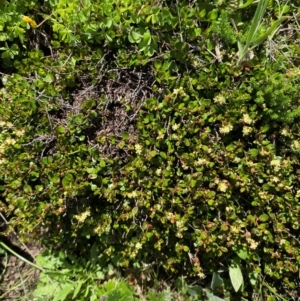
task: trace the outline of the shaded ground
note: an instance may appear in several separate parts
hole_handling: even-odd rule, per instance
[[[31,300],[29,297],[29,293],[35,285],[39,275],[39,271],[30,265],[19,258],[11,254],[7,251],[0,247],[1,254],[0,255],[0,300],[6,301],[11,300]],[[41,247],[37,246],[35,243],[31,242],[24,245],[14,236],[10,236],[9,238],[1,238],[2,242],[14,251],[23,257],[30,261],[33,261],[36,255],[37,255],[42,251]]]

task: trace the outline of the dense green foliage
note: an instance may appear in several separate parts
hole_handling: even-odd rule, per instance
[[[240,300],[241,296],[249,300],[259,293],[264,300],[271,295],[269,287],[289,299],[297,297],[300,255],[299,236],[300,191],[299,156],[299,56],[298,26],[293,17],[297,12],[297,0],[290,5],[285,1],[269,1],[259,19],[257,5],[251,1],[141,1],[51,0],[26,2],[5,0],[1,2],[0,23],[0,37],[2,65],[0,156],[1,210],[10,220],[10,226],[25,236],[29,233],[49,247],[60,248],[71,254],[85,256],[93,245],[97,245],[98,259],[102,266],[112,264],[123,269],[134,268],[142,270],[149,265],[158,267],[162,273],[209,279],[218,272],[225,280],[230,278],[234,289],[218,295],[230,294]],[[232,281],[234,266],[244,275],[242,283]],[[255,27],[253,21],[257,17],[261,26]]]

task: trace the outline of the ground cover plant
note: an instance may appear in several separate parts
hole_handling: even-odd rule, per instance
[[[1,212],[8,219],[6,234],[13,230],[25,239],[29,234],[52,252],[59,251],[75,262],[81,257],[88,261],[92,249],[96,252],[97,264],[106,274],[110,265],[133,282],[144,278],[147,270],[156,271],[157,278],[171,280],[172,286],[182,276],[201,287],[209,287],[215,297],[227,300],[295,300],[299,294],[299,199],[300,193],[299,176],[299,46],[298,1],[182,1],[82,0],[4,1],[0,5],[0,44],[2,85],[0,92],[0,166]],[[61,300],[81,296],[81,290],[69,285]],[[79,269],[78,274],[85,275],[86,269]],[[93,298],[101,298],[98,291]]]

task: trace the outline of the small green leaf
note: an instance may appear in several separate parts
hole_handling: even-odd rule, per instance
[[[243,248],[239,248],[235,251],[236,253],[241,259],[245,260],[249,257],[249,253],[248,253],[247,249]]]
[[[263,222],[265,222],[269,220],[269,215],[267,214],[263,214],[259,216],[259,220]]]
[[[267,132],[270,128],[270,126],[269,125],[265,125],[260,127],[260,131],[263,133]]]
[[[25,193],[32,193],[32,189],[30,185],[25,185],[24,188],[23,187]]]
[[[233,144],[231,144],[227,146],[226,149],[228,151],[233,151],[235,149],[235,145]]]
[[[161,152],[159,153],[162,158],[166,159],[167,157],[167,156],[165,152]]]
[[[61,125],[59,125],[56,129],[58,133],[62,133],[61,134],[65,132],[65,128]]]
[[[71,173],[67,173],[64,177],[62,181],[62,183],[63,187],[67,187],[70,186],[71,182],[73,182],[74,181],[73,176]]]
[[[257,149],[250,149],[249,152],[250,156],[253,158],[257,157],[258,153],[259,153]]]
[[[53,75],[49,73],[49,74],[46,75],[44,79],[44,81],[48,83],[52,83],[54,80],[54,76]]]
[[[238,8],[241,9],[245,8],[252,4],[253,2],[253,0],[248,0],[246,3],[242,4],[240,4]]]
[[[211,20],[212,21],[217,19],[218,17],[218,9],[215,9],[211,11],[208,13],[208,17],[210,21]]]
[[[94,243],[90,250],[90,257],[93,262],[94,262],[98,259],[99,251],[96,243]]]
[[[199,13],[200,18],[204,18],[206,15],[206,10],[204,9],[200,11],[202,12]]]
[[[123,132],[122,135],[122,139],[127,140],[129,139],[129,134],[127,132]]]
[[[183,249],[186,253],[187,252],[189,251],[189,247],[188,246],[184,246]]]

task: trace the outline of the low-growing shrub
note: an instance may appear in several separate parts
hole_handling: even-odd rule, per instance
[[[233,282],[237,297],[251,298],[262,273],[266,283],[290,297],[294,297],[299,286],[295,276],[299,271],[299,177],[299,70],[293,56],[299,47],[293,39],[298,24],[291,19],[288,24],[286,14],[293,15],[294,6],[279,6],[271,1],[261,16],[256,28],[250,26],[250,17],[259,13],[252,1],[238,4],[232,0],[229,6],[220,1],[205,1],[201,4],[185,1],[172,4],[167,2],[145,4],[139,1],[74,1],[69,1],[45,1],[40,13],[44,20],[35,29],[27,23],[28,37],[46,36],[49,43],[35,49],[31,43],[15,58],[14,65],[2,79],[0,112],[1,116],[0,159],[2,210],[10,220],[10,225],[22,235],[30,233],[46,245],[84,256],[94,243],[98,246],[100,263],[104,266],[110,263],[118,267],[141,269],[148,265],[155,265],[165,273],[210,279],[215,272],[222,275],[235,270],[244,275],[244,281]],[[282,37],[276,34],[281,22],[288,33]],[[51,55],[45,56],[45,46]],[[26,43],[20,38],[20,47]]]

